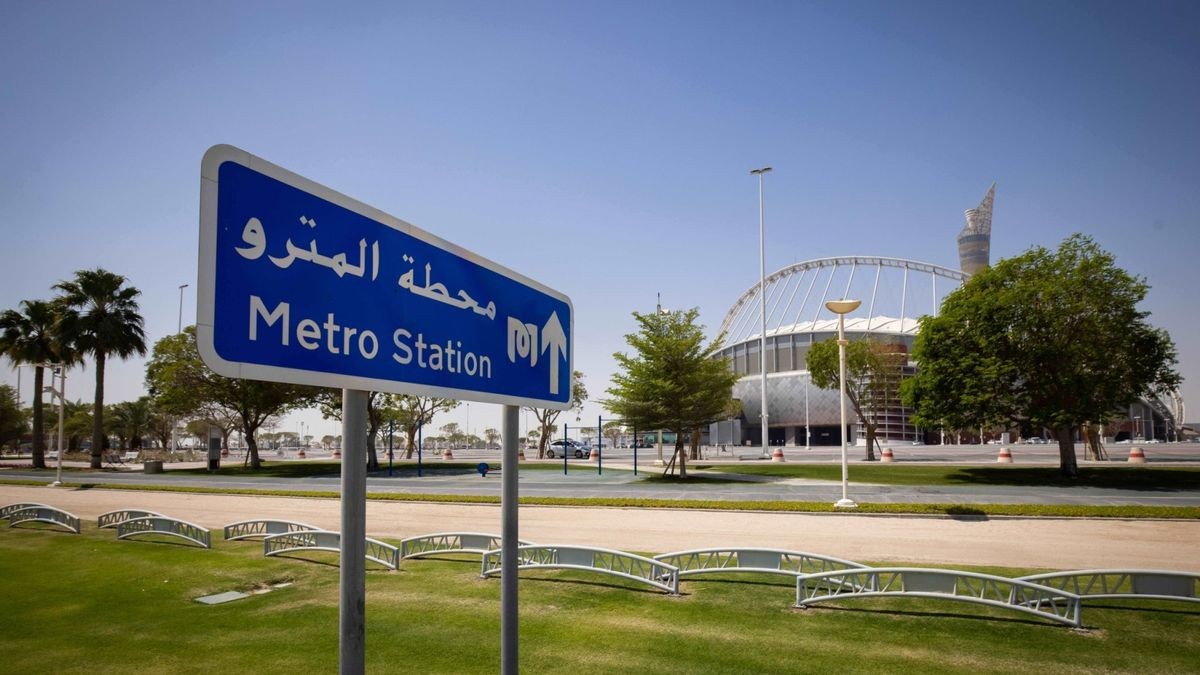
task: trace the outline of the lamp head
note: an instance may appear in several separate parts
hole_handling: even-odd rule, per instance
[[[843,315],[853,311],[861,305],[861,300],[843,299],[826,301],[825,305],[827,309],[836,314]]]
[[[764,167],[757,169],[751,170],[749,174],[756,175],[761,175],[772,171],[772,167]]]

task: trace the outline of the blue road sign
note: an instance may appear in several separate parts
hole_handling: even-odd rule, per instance
[[[202,359],[217,373],[231,377],[554,408],[567,408],[571,395],[573,308],[568,297],[422,230],[232,146],[220,145],[210,148],[202,160],[197,336]]]

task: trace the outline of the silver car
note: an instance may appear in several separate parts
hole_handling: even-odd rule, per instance
[[[589,447],[578,441],[567,439],[559,439],[548,444],[546,451],[546,456],[552,459],[558,457],[569,456],[573,455],[576,459],[581,459],[589,456],[591,451]]]

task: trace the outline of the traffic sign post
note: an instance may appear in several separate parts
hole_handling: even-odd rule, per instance
[[[573,368],[573,308],[567,296],[414,226],[230,145],[211,147],[202,159],[197,341],[203,361],[219,375],[344,389],[341,590],[341,672],[360,673],[363,667],[365,492],[365,392],[377,391],[504,404],[504,459],[514,458],[503,474],[503,535],[516,543],[516,410],[518,406],[564,409],[570,406]],[[502,661],[504,672],[516,672],[516,574],[507,564],[503,570]]]

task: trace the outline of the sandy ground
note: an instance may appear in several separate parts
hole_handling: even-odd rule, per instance
[[[651,553],[720,546],[749,546],[799,550],[856,560],[1073,569],[1090,568],[1153,568],[1200,572],[1200,522],[1096,519],[963,519],[832,514],[787,514],[686,510],[553,507],[528,506],[520,508],[520,537],[539,543],[577,544]],[[0,504],[22,501],[46,503],[92,521],[103,512],[123,508],[150,509],[216,530],[229,523],[254,517],[296,520],[327,529],[340,530],[339,504],[336,500],[271,497],[65,489],[0,485]],[[396,538],[436,532],[500,532],[500,506],[368,501],[366,530],[370,536]]]

